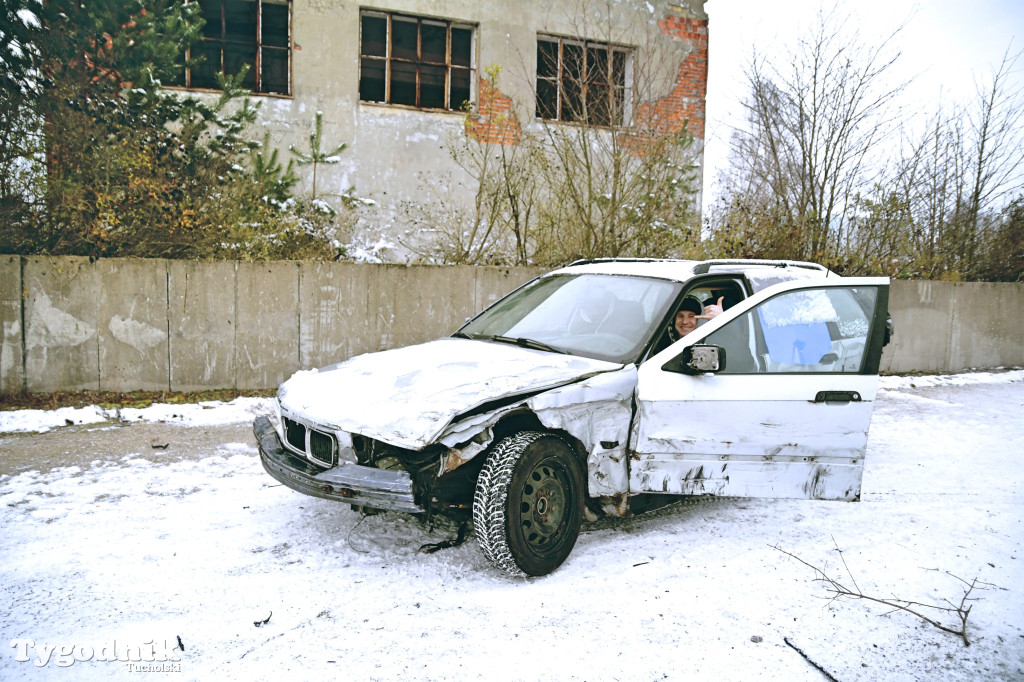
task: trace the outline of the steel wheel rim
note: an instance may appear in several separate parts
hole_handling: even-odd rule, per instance
[[[543,554],[557,549],[558,541],[571,515],[571,484],[567,471],[549,458],[537,464],[527,476],[519,497],[519,522],[523,538],[529,547],[535,552]]]

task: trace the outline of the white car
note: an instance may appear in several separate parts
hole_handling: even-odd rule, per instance
[[[843,278],[818,265],[803,262],[636,260],[606,260],[575,263],[532,280],[471,319],[451,336],[419,345],[357,356],[328,368],[297,372],[278,389],[279,424],[261,416],[253,423],[264,467],[274,478],[297,491],[370,509],[470,518],[483,553],[499,568],[513,575],[535,576],[550,573],[570,555],[584,519],[603,514],[622,516],[690,494],[859,500],[865,450],[882,348],[888,341],[888,278]],[[709,308],[702,325],[680,338],[674,324],[677,311],[715,303],[725,311]]]

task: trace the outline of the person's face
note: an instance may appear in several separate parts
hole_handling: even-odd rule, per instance
[[[688,310],[679,310],[676,315],[674,325],[677,332],[682,336],[684,336],[696,328],[698,321],[696,313]]]

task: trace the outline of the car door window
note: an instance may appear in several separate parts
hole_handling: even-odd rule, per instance
[[[876,287],[804,289],[783,293],[764,302],[709,335],[704,343],[721,346],[727,352],[724,373],[859,373],[863,367],[877,291]]]

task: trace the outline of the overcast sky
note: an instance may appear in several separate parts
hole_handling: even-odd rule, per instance
[[[995,70],[1008,46],[1015,52],[1024,48],[1024,0],[837,0],[837,14],[851,17],[859,24],[863,35],[888,35],[901,24],[905,24],[896,44],[902,53],[893,77],[916,79],[907,93],[914,105],[909,110],[927,114],[939,99],[968,98],[974,91],[975,77],[984,77]],[[716,173],[725,165],[729,131],[740,111],[739,102],[744,95],[744,69],[754,50],[767,56],[795,45],[801,30],[809,31],[821,6],[833,7],[831,0],[780,0],[771,3],[763,0],[708,0],[704,8],[709,16],[709,70],[704,187],[705,206],[713,197]],[[1024,87],[1024,58],[1020,59],[1013,77],[1017,87]]]

